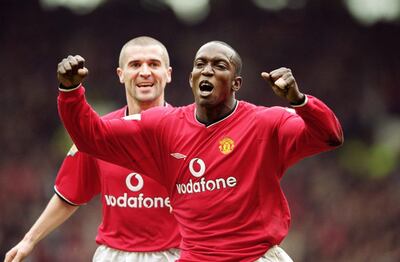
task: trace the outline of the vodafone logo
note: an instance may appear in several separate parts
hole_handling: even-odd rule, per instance
[[[137,173],[130,173],[126,178],[126,184],[129,190],[133,191],[134,192],[140,191],[143,187],[144,183],[143,179],[141,175]],[[132,181],[132,177],[134,177],[136,181],[133,181],[136,185],[132,185]]]
[[[196,158],[194,158],[190,161],[189,166],[189,170],[192,175],[196,177],[200,177],[204,175],[206,167],[204,162],[202,159]]]
[[[105,201],[107,206],[113,207],[126,208],[167,208],[171,210],[171,207],[169,197],[164,197],[166,198],[160,196],[152,197],[145,196],[145,194],[141,192],[137,194],[129,193],[126,192],[121,195],[104,195]],[[137,192],[141,190],[144,186],[144,182],[143,178],[140,174],[136,173],[131,173],[125,178],[125,183],[128,189],[133,192]]]
[[[232,176],[225,178],[207,179],[203,176],[206,170],[206,164],[202,159],[198,158],[192,158],[189,163],[189,170],[192,176],[198,178],[193,180],[190,178],[188,182],[184,183],[177,183],[176,186],[177,192],[180,194],[190,194],[206,192],[210,192],[229,188],[233,188],[237,186],[237,179]]]

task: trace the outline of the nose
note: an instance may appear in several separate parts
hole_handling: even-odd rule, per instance
[[[150,76],[151,74],[151,72],[148,65],[147,64],[143,64],[141,68],[140,73],[139,73],[141,77],[145,77],[146,78]]]
[[[205,75],[212,75],[214,72],[212,68],[211,64],[207,64],[203,67],[202,72],[202,74]]]

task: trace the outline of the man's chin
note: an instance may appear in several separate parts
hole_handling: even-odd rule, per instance
[[[140,95],[136,97],[136,100],[140,102],[151,102],[155,100],[156,100],[156,96],[153,94],[148,94],[144,95]]]
[[[197,98],[197,103],[199,106],[206,107],[213,107],[214,105],[214,103],[210,96],[204,97],[201,96]]]

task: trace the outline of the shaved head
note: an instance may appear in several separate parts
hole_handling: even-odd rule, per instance
[[[200,47],[197,53],[196,54],[205,46],[207,45],[214,44],[222,45],[230,49],[232,52],[233,53],[231,57],[230,58],[230,62],[232,62],[234,64],[235,68],[235,74],[236,76],[240,76],[242,68],[242,60],[240,56],[237,51],[228,44],[222,41],[219,41],[215,40],[213,41],[207,42],[207,43]]]
[[[162,59],[163,59],[166,66],[169,67],[170,65],[169,55],[167,50],[165,46],[159,41],[151,37],[145,36],[139,36],[141,37],[137,37],[130,40],[122,47],[119,58],[119,67],[123,67],[124,53],[127,47],[132,46],[145,46],[156,45],[161,47],[162,49]]]

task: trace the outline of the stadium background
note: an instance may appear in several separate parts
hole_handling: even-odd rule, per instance
[[[274,96],[260,76],[260,72],[283,66],[291,68],[303,92],[312,94],[324,100],[337,114],[344,128],[345,145],[338,150],[307,159],[291,169],[282,181],[293,215],[291,230],[283,245],[296,262],[307,261],[400,261],[400,167],[399,163],[400,149],[400,2],[396,0],[337,0],[333,1],[313,0],[257,0],[251,1],[201,0],[195,1],[171,0],[23,1],[0,0],[0,112],[1,116],[0,143],[0,258],[20,240],[42,211],[53,193],[53,185],[57,170],[70,144],[57,115],[56,102],[57,90],[56,65],[67,54],[79,54],[86,58],[90,74],[86,82],[88,97],[98,111],[105,112],[124,104],[123,86],[119,84],[115,71],[120,49],[128,39],[141,35],[149,35],[161,40],[169,50],[173,72],[173,82],[166,89],[167,101],[174,105],[183,105],[193,102],[188,80],[195,51],[205,42],[216,39],[226,41],[238,50],[244,61],[244,85],[238,97],[261,105],[287,105]],[[94,240],[96,228],[100,220],[99,199],[95,199],[39,244],[27,261],[90,261],[96,246]]]

